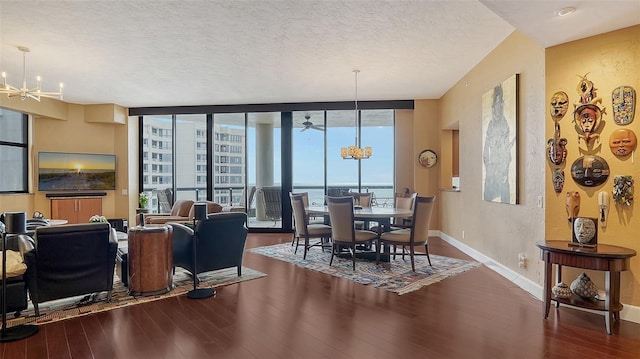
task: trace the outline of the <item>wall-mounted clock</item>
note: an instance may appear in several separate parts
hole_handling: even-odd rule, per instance
[[[418,157],[418,159],[419,163],[424,167],[428,167],[426,168],[433,167],[437,162],[437,155],[434,151],[430,149],[426,149],[421,152]]]

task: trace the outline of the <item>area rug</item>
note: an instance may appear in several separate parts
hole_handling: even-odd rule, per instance
[[[81,296],[42,303],[39,304],[40,316],[36,317],[31,302],[25,311],[17,318],[13,318],[13,313],[7,313],[7,327],[22,324],[45,324],[57,321],[123,307],[181,295],[193,289],[193,282],[190,275],[181,268],[177,268],[173,278],[174,289],[164,294],[159,295],[134,297],[127,294],[127,289],[115,274],[111,302],[106,302],[107,292],[99,293],[95,298]],[[221,287],[266,276],[264,273],[242,266],[242,276],[237,277],[237,267],[225,269],[199,274],[200,281],[199,288]]]
[[[303,248],[299,248],[297,254],[293,253],[296,248],[289,243],[275,245],[255,248],[248,251],[291,263],[309,269],[351,280],[357,283],[383,289],[402,295],[419,289],[423,287],[480,266],[478,262],[452,258],[430,254],[432,266],[429,266],[426,256],[415,256],[415,263],[416,271],[412,272],[410,258],[407,254],[403,260],[399,255],[389,263],[376,265],[375,261],[357,259],[356,270],[352,270],[352,260],[335,257],[332,266],[329,266],[331,253],[327,250],[323,252],[320,248],[312,248],[307,254],[306,260],[303,259]]]

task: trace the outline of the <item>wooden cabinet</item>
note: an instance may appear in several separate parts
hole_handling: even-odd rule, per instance
[[[70,224],[75,223],[88,223],[91,216],[96,215],[102,215],[102,198],[59,198],[51,200],[51,218],[56,219],[66,219]]]

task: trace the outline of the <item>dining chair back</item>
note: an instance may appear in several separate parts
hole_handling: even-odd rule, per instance
[[[435,200],[435,196],[429,197],[423,197],[417,196],[414,202],[412,222],[410,228],[404,228],[384,233],[381,234],[377,248],[377,262],[379,262],[381,252],[381,248],[388,248],[393,244],[395,250],[396,246],[401,246],[404,254],[404,248],[409,246],[409,253],[411,260],[412,269],[415,273],[415,255],[426,255],[430,266],[431,264],[428,249],[428,242],[430,221],[432,214]],[[415,253],[415,246],[421,246],[424,245],[425,253]],[[392,253],[383,253],[387,255]]]
[[[332,253],[330,263],[331,267],[334,255],[339,253],[344,250],[348,250],[350,252],[353,264],[353,270],[355,270],[356,254],[360,245],[365,245],[370,246],[378,237],[377,233],[366,230],[356,230],[354,216],[354,198],[350,196],[344,197],[326,197],[330,219],[332,234],[331,233],[332,249]]]
[[[398,209],[402,209],[413,210],[416,197],[417,197],[417,193],[412,193],[409,197],[403,196],[405,195],[395,197],[395,202],[394,206]],[[392,227],[397,227],[393,229],[402,228],[406,228],[411,225],[411,219],[404,217],[394,217],[392,221]]]
[[[318,246],[324,247],[329,244],[328,240],[332,234],[331,227],[327,225],[318,223],[310,224],[305,208],[304,199],[304,194],[297,194],[289,193],[294,220],[294,232],[292,244],[294,241],[296,247],[293,253],[296,253],[301,237],[304,239],[304,250],[303,259],[306,259],[306,254],[311,247]],[[312,238],[319,238],[321,241],[314,243],[309,243]]]
[[[362,193],[356,192],[348,192],[346,195],[350,196],[354,198],[354,203],[355,205],[367,208],[367,207],[371,207],[372,204],[373,192],[366,192]]]

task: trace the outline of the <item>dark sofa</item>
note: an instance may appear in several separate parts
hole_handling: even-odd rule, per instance
[[[89,223],[36,228],[34,248],[23,255],[27,268],[25,279],[36,314],[39,315],[38,303],[64,298],[107,291],[109,302],[113,285],[114,269],[117,247],[116,231],[107,223]]]

